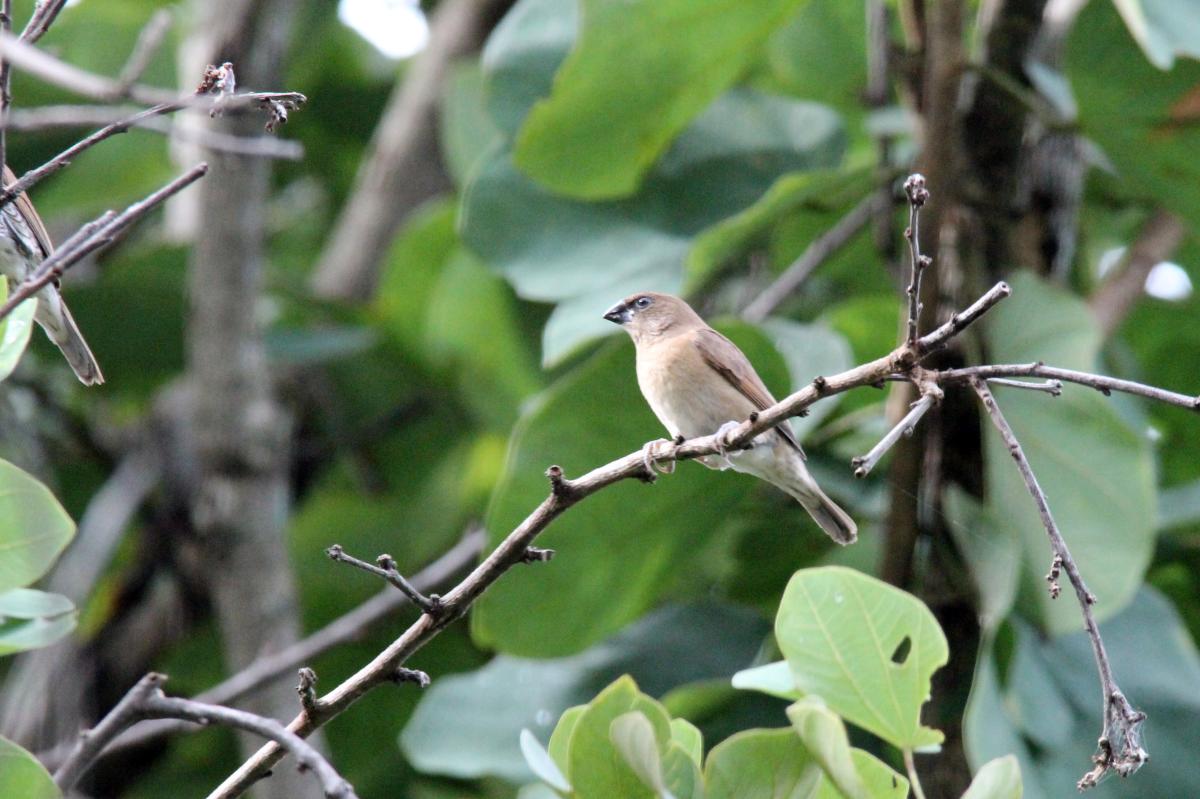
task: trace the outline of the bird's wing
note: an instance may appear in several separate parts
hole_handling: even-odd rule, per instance
[[[775,400],[742,351],[726,337],[711,328],[704,328],[694,333],[693,342],[705,363],[748,399],[757,409],[762,410],[775,404]],[[805,456],[788,423],[784,422],[774,428],[784,441]]]
[[[44,259],[52,253],[54,248],[49,235],[39,215],[26,194],[22,193],[12,202],[30,229],[41,251],[40,256]],[[16,182],[17,178],[10,168],[6,164],[3,168],[3,186],[9,186]]]

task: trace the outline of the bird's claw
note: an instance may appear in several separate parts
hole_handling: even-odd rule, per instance
[[[673,457],[678,445],[673,441],[665,439],[656,439],[645,444],[642,449],[642,460],[645,471],[651,481],[656,479],[658,473],[670,474],[674,472],[676,464]]]
[[[735,421],[729,421],[721,425],[721,426],[716,432],[718,453],[725,459],[728,460],[730,456],[729,450],[732,445],[731,440],[742,423]],[[744,447],[744,449],[749,449],[753,447],[753,443]]]

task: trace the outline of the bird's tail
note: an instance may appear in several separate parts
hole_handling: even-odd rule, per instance
[[[848,545],[857,541],[857,526],[851,517],[821,490],[811,477],[806,473],[798,476],[787,485],[781,486],[801,504],[819,526],[839,545]]]
[[[104,383],[104,377],[96,360],[65,303],[60,300],[50,309],[39,294],[39,305],[35,317],[61,351],[78,378],[84,385],[98,385]]]

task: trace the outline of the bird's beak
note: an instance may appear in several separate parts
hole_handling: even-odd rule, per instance
[[[603,316],[603,318],[616,324],[622,325],[628,323],[632,317],[629,307],[623,303],[618,303],[610,308]]]

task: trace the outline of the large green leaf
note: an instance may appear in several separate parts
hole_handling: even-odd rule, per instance
[[[76,624],[75,607],[69,599],[60,595],[24,588],[15,588],[0,594],[0,656],[46,646],[69,634]]]
[[[686,574],[700,546],[735,508],[737,498],[752,484],[729,472],[720,473],[686,462],[672,476],[660,478],[653,486],[629,479],[585,499],[540,536],[537,544],[558,550],[551,569],[513,569],[476,603],[472,629],[478,642],[514,654],[542,657],[575,653],[625,625],[657,602],[672,576]],[[637,390],[632,347],[624,342],[603,351],[568,374],[536,400],[514,430],[506,472],[495,492],[485,526],[496,543],[519,524],[549,493],[544,471],[550,464],[559,464],[573,477],[665,435]],[[755,363],[769,387],[786,389],[786,372],[778,355],[754,328],[724,328]],[[554,622],[568,617],[570,624]]]
[[[636,711],[645,719],[654,747],[665,746],[670,739],[669,717],[660,705],[639,692],[632,679],[624,677],[602,691],[576,720],[570,739],[567,776],[578,799],[605,799],[609,797],[627,797],[633,799],[656,796],[657,792],[646,787],[636,772],[626,762],[613,740],[611,733],[614,722],[629,713]],[[648,741],[642,740],[641,744],[648,745]]]
[[[33,316],[36,309],[37,298],[30,298],[15,308],[11,314],[0,322],[0,381],[8,377],[16,366],[29,340],[33,325]],[[8,281],[0,278],[0,305],[8,296]]]
[[[822,777],[822,771],[793,730],[789,728],[776,730],[750,730],[733,736],[714,748],[709,754],[705,764],[705,776],[709,799],[790,799],[813,796]]]
[[[509,136],[514,136],[534,103],[550,93],[555,72],[565,59],[575,39],[579,22],[579,8],[576,0],[519,0],[492,31],[484,48],[481,60],[486,81],[485,90],[488,113],[498,127]]]
[[[25,586],[40,578],[48,569],[74,535],[75,525],[51,492],[44,485],[22,470],[6,461],[0,460],[0,592]]]
[[[408,761],[422,772],[462,778],[496,775],[517,783],[530,778],[518,750],[518,733],[525,728],[544,739],[561,713],[548,749],[563,770],[569,707],[590,701],[598,687],[628,672],[650,696],[660,696],[682,684],[724,678],[753,657],[770,628],[756,614],[727,606],[704,604],[687,606],[670,606],[656,611],[607,640],[578,655],[541,661],[500,655],[476,671],[439,678],[426,692],[399,740]],[[686,721],[672,722],[672,736],[698,751],[699,737],[684,739]]]
[[[987,647],[982,654],[964,720],[966,752],[973,766],[980,769],[988,760],[1012,753],[1018,757],[1025,799],[1053,799],[1073,793],[1076,780],[1089,768],[1102,727],[1100,690],[1089,639],[1083,631],[1048,640],[1027,625],[1018,623],[1013,651],[1002,683],[996,658]],[[1191,687],[1200,684],[1200,656],[1174,608],[1159,593],[1145,587],[1122,612],[1100,625],[1115,678],[1134,706],[1147,713],[1142,744],[1151,754],[1151,762],[1128,780],[1108,779],[1087,793],[1100,799],[1195,796],[1200,788],[1200,764],[1194,756],[1196,721],[1200,716],[1200,698]],[[1158,768],[1155,763],[1170,763],[1170,767]]]
[[[556,76],[550,98],[536,104],[519,133],[515,159],[522,170],[556,192],[586,199],[623,197],[635,193],[644,174],[688,123],[738,76],[771,33],[797,8],[801,0],[763,0],[753,5],[722,0],[582,0],[582,30],[576,47]]]
[[[30,753],[7,739],[0,737],[0,796],[24,799],[60,799],[61,794],[47,771]]]
[[[599,316],[616,300],[638,290],[659,290],[677,293],[682,289],[683,262],[694,235],[755,202],[782,173],[836,166],[845,143],[837,116],[825,107],[745,90],[734,90],[720,97],[677,140],[635,197],[617,202],[583,203],[556,196],[533,183],[513,166],[509,151],[499,150],[482,160],[463,198],[461,220],[464,241],[491,267],[499,271],[522,297],[559,303],[544,336],[543,359],[548,365],[557,362],[582,342],[613,330]]]
[[[1119,415],[1109,399],[1090,389],[1068,385],[1059,399],[1035,392],[996,388],[996,398],[1024,450],[1049,501],[1052,513],[1089,587],[1099,600],[1094,610],[1101,619],[1119,611],[1137,591],[1153,550],[1156,509],[1153,460],[1149,442]],[[1005,364],[1042,360],[1055,366],[1095,372],[1102,335],[1084,302],[1023,272],[1012,279],[1013,297],[988,317],[986,335],[992,359]],[[1044,579],[1051,557],[1048,539],[1031,496],[1004,445],[989,425],[985,440],[987,514],[1003,535],[1013,535],[1020,543],[1021,573],[1017,607],[1053,632],[1077,631],[1081,624],[1078,611],[1069,594],[1057,600],[1050,598]]]
[[[776,637],[798,687],[803,693],[819,695],[838,714],[900,748],[919,748],[941,743],[942,733],[920,724],[920,709],[929,696],[931,674],[948,660],[947,641],[931,612],[917,598],[872,577],[843,567],[824,567],[797,571],[785,591],[776,620]]]
[[[1087,137],[1098,145],[1119,176],[1112,189],[1173,209],[1189,220],[1200,217],[1200,162],[1192,157],[1200,146],[1200,62],[1181,58],[1168,73],[1158,70],[1140,53],[1111,2],[1090,3],[1082,10],[1070,36],[1066,71],[1078,100],[1080,128]],[[1141,6],[1149,13],[1147,32],[1166,36],[1170,44],[1154,35],[1149,41],[1153,58],[1163,65],[1171,61],[1167,46],[1174,47],[1186,39],[1196,48],[1197,5],[1185,0],[1128,0],[1127,7]],[[1173,14],[1157,14],[1173,8]]]

